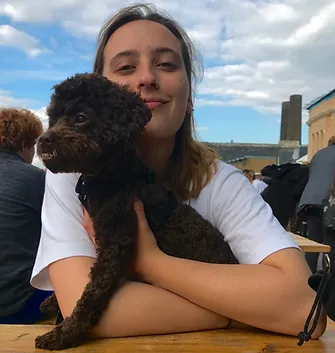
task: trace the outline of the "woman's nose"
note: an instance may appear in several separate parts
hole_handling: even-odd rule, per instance
[[[156,74],[152,68],[143,68],[139,73],[138,89],[139,88],[144,88],[142,87],[153,88],[158,88],[159,86],[159,84],[158,79]]]

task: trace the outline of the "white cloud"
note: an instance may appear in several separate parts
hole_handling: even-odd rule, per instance
[[[34,81],[60,81],[65,79],[70,74],[65,72],[54,70],[42,70],[44,69],[38,70],[23,70],[17,69],[19,70],[4,70],[1,74],[0,79],[0,83],[11,83],[11,82],[27,80]]]
[[[3,90],[0,89],[0,108],[5,108],[30,109],[34,114],[40,118],[43,124],[43,127],[46,128],[48,123],[48,118],[46,114],[46,107],[43,107],[38,109],[34,109],[28,108],[31,106],[36,104],[37,103],[30,100],[24,99],[22,99],[14,97],[12,92]]]
[[[48,118],[46,114],[46,107],[43,107],[39,109],[32,109],[32,112],[40,118],[43,124],[44,129],[46,129],[48,124]]]
[[[315,97],[334,88],[334,79],[335,69],[334,62],[335,50],[332,34],[335,29],[335,24],[329,19],[334,16],[335,6],[334,1],[328,0],[280,1],[268,1],[253,3],[249,1],[236,1],[234,6],[233,0],[226,16],[226,37],[221,44],[221,58],[225,65],[219,65],[207,69],[203,82],[198,91],[198,105],[227,105],[252,107],[259,111],[280,114],[281,102],[288,99],[291,94],[302,94],[304,103],[306,103]]]
[[[6,108],[10,107],[21,108],[25,107],[28,104],[32,102],[29,100],[24,99],[16,98],[12,96],[11,92],[5,90],[1,90],[0,88],[0,107]]]
[[[197,105],[240,106],[251,107],[261,112],[279,114],[282,101],[288,99],[291,94],[303,94],[304,103],[334,88],[335,64],[334,66],[335,49],[333,35],[335,28],[334,16],[335,8],[334,0],[205,0],[158,0],[153,2],[160,8],[169,11],[172,16],[182,23],[190,35],[200,47],[208,65],[206,69],[204,80],[198,89]],[[57,23],[74,35],[82,37],[84,43],[86,38],[95,39],[99,29],[107,16],[126,4],[124,0],[62,0],[46,2],[42,0],[7,0],[0,2],[0,14],[7,16],[16,22],[43,23]],[[39,44],[35,42],[26,51],[34,54],[33,48],[39,48]]]
[[[18,30],[12,26],[6,25],[0,25],[0,45],[18,48],[24,51],[29,57],[34,57],[48,51],[40,46],[39,40],[22,31]]]

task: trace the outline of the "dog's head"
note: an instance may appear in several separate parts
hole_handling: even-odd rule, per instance
[[[121,158],[124,151],[130,147],[134,148],[139,137],[145,126],[151,119],[151,112],[140,96],[98,74],[90,74],[86,73],[76,75],[67,79],[54,87],[54,91],[47,112],[49,119],[49,126],[47,130],[40,138],[37,145],[37,153],[48,169],[55,173],[66,172],[94,173],[98,163],[108,155],[110,157]]]

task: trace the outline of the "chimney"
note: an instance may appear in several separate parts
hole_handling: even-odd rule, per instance
[[[288,140],[287,132],[288,128],[289,120],[289,110],[290,102],[288,101],[284,101],[283,103],[282,101],[281,120],[280,139],[282,141]]]
[[[293,141],[298,141],[300,146],[301,142],[301,136],[302,114],[302,96],[300,95],[292,95],[290,96],[289,117],[289,121],[287,134],[288,140]]]
[[[287,145],[297,145],[297,146],[301,144],[302,110],[302,96],[296,94],[290,96],[290,101],[286,101],[282,103],[281,120],[280,139],[279,143]]]

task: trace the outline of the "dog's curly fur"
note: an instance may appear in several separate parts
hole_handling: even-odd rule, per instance
[[[150,226],[154,229],[158,245],[165,253],[175,256],[204,262],[236,264],[237,261],[220,232],[204,219],[190,206],[178,201],[176,197],[163,186],[148,181],[148,169],[136,154],[136,146],[140,135],[151,118],[151,112],[139,96],[97,74],[78,74],[56,85],[47,111],[49,118],[49,128],[38,141],[38,153],[48,169],[55,173],[82,172],[82,179],[86,184],[87,208],[92,219],[96,237],[97,251],[97,259],[91,270],[90,279],[72,314],[47,334],[37,337],[35,343],[37,348],[54,350],[74,347],[87,339],[90,331],[98,322],[110,299],[122,281],[127,278],[134,253],[137,230],[137,217],[132,205],[135,196],[142,200]],[[49,298],[49,304],[55,304],[54,298]]]

